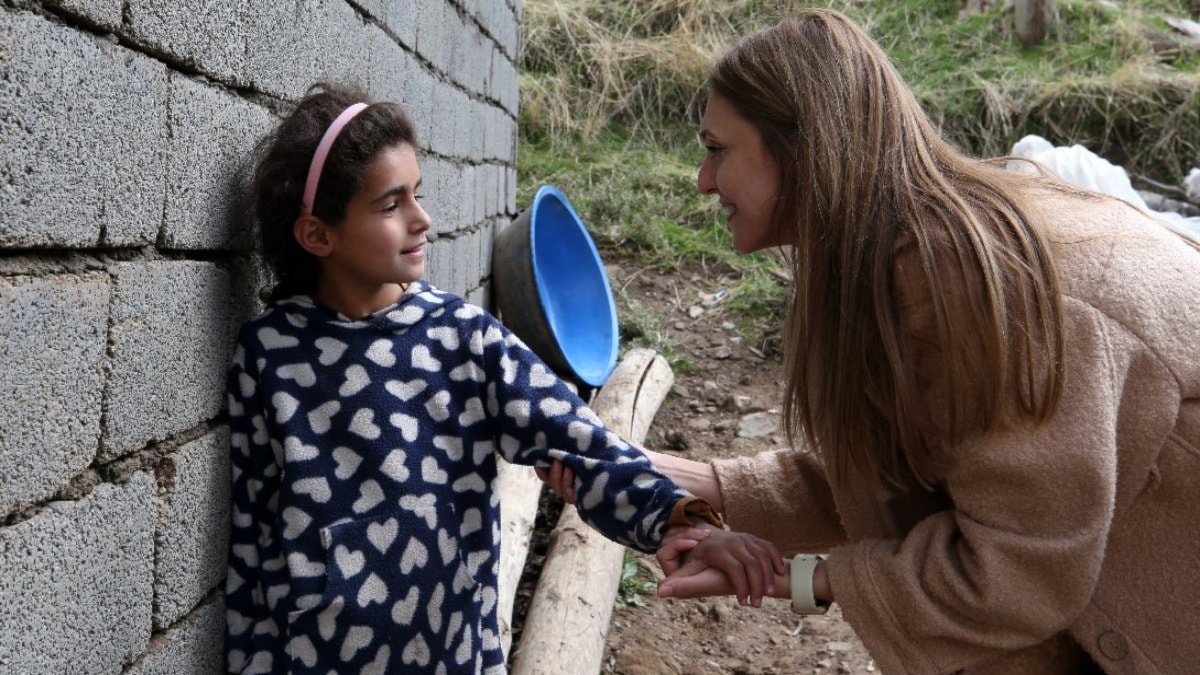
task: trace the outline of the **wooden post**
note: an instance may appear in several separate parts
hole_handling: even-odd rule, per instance
[[[513,656],[513,675],[557,675],[561,673],[600,673],[606,639],[623,563],[624,549],[584,524],[573,506],[567,505],[550,539],[550,545],[537,587],[525,620],[521,640]],[[629,352],[593,401],[592,409],[609,428],[631,442],[641,444],[656,413],[674,381],[673,373],[664,359],[651,350],[640,349]]]
[[[1030,46],[1042,42],[1047,36],[1057,21],[1058,15],[1056,4],[1056,0],[1014,0],[1014,11],[1015,29],[1018,39],[1023,45]]]

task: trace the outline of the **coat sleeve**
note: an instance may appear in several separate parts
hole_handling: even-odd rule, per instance
[[[833,549],[827,560],[831,587],[844,615],[885,673],[951,672],[1004,653],[1039,644],[1068,627],[1089,602],[1097,583],[1116,506],[1118,445],[1153,446],[1156,430],[1143,429],[1144,437],[1121,437],[1118,421],[1132,417],[1168,419],[1171,406],[1179,407],[1179,389],[1160,361],[1131,334],[1089,305],[1067,298],[1064,315],[1067,343],[1065,389],[1056,415],[1045,424],[1004,430],[968,440],[949,449],[944,484],[954,507],[927,517],[898,540],[866,540]]]
[[[269,651],[256,649],[256,637],[270,632],[271,617],[264,601],[264,588],[268,585],[263,563],[271,557],[268,551],[274,548],[273,525],[275,519],[272,513],[279,488],[280,474],[278,459],[269,442],[257,379],[243,343],[236,348],[227,383],[227,401],[230,432],[232,514],[225,595],[226,607],[226,650],[228,672],[235,673],[263,671],[271,657]]]
[[[712,462],[718,480],[725,517],[731,529],[752,534],[775,544],[785,556],[801,552],[823,552],[846,541],[847,537],[836,508],[831,489],[823,468],[811,453],[800,450],[786,449],[762,453],[755,456],[716,460]]]
[[[582,519],[611,540],[646,552],[658,548],[664,527],[679,500],[691,495],[654,468],[646,456],[608,429],[594,413],[575,393],[511,332],[481,310],[470,339],[481,352],[485,379],[486,413],[494,429],[499,453],[511,463],[546,467],[556,460],[573,470],[576,476],[577,508]]]

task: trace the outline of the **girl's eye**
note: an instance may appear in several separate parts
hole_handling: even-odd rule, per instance
[[[398,202],[393,202],[393,203],[384,208],[382,212],[388,213],[392,213],[398,210],[400,206]]]
[[[416,200],[420,201],[424,200],[425,196],[424,194],[415,194],[414,197]]]
[[[719,154],[723,152],[724,148],[714,145],[705,145],[704,147],[707,153],[712,154]]]

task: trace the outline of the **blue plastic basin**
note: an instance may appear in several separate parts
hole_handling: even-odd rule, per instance
[[[493,255],[493,272],[496,299],[504,322],[536,353],[560,374],[592,387],[602,386],[615,367],[619,345],[616,307],[599,252],[579,217],[564,194],[553,186],[543,186],[537,192],[530,207],[521,213],[496,239]]]

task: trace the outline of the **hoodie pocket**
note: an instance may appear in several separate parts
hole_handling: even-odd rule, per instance
[[[357,672],[394,672],[448,661],[444,652],[464,637],[452,634],[478,625],[480,588],[465,566],[458,539],[449,533],[459,530],[459,520],[452,505],[434,503],[371,518],[335,524],[320,530],[326,557],[326,585],[318,605],[288,615],[288,640],[293,673],[326,672],[331,668]]]

